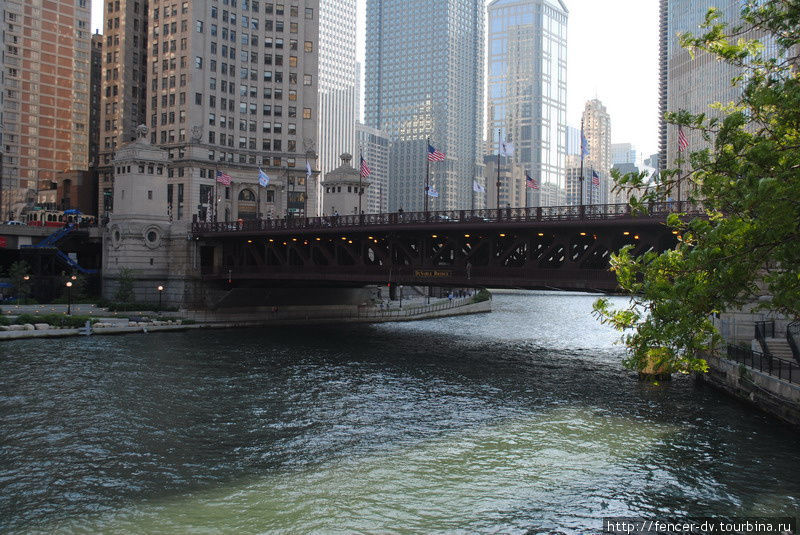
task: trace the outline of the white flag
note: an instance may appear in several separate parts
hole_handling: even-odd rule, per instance
[[[500,156],[512,156],[514,152],[514,147],[513,143],[502,141],[500,147]]]
[[[473,191],[479,193],[485,193],[485,187],[475,180],[473,183]]]

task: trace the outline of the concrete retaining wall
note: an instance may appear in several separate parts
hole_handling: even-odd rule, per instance
[[[794,384],[727,359],[716,357],[707,357],[710,369],[708,373],[698,375],[701,380],[711,385],[751,404],[765,412],[795,426],[800,427],[800,385]]]

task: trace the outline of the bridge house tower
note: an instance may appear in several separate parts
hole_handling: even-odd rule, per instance
[[[370,182],[360,177],[360,170],[355,168],[351,165],[352,155],[345,153],[340,156],[341,164],[338,168],[326,174],[322,187],[324,192],[323,200],[323,215],[327,216],[336,215],[357,215],[359,211],[359,196],[361,196],[361,211],[367,213],[367,199],[366,192]]]

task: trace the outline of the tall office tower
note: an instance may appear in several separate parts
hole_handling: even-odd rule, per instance
[[[0,128],[0,221],[4,221],[13,216],[9,212],[8,208],[9,204],[7,201],[9,197],[7,191],[11,184],[6,181],[6,174],[3,168],[6,161],[6,156],[7,150],[5,142],[5,135],[4,128]],[[0,53],[0,125],[4,125],[6,82],[5,53]],[[6,0],[0,0],[0,15],[3,21],[3,25],[0,29],[0,36],[4,44],[7,43],[6,36],[7,27],[6,16]],[[14,185],[16,189],[16,182]]]
[[[387,132],[391,143],[389,169],[389,210],[424,210],[428,138],[436,150],[446,154],[446,160],[430,162],[430,183],[438,193],[438,197],[430,197],[429,210],[469,209],[473,202],[473,179],[481,174],[483,156],[481,149],[483,106],[483,82],[484,0],[367,0],[365,78],[365,125]]]
[[[390,143],[386,134],[376,129],[357,123],[356,130],[359,152],[364,158],[370,171],[369,178],[371,185],[366,192],[367,199],[365,213],[386,213],[388,209],[389,186],[388,182],[389,166],[389,149]],[[354,167],[360,168],[360,160],[358,154],[354,158]]]
[[[499,131],[501,139],[513,141],[515,148],[513,161],[528,170],[532,178],[542,185],[541,189],[528,191],[530,206],[561,205],[564,201],[566,141],[567,59],[567,29],[568,11],[562,0],[495,0],[488,5],[489,26],[488,71],[488,139],[496,154]],[[491,174],[487,168],[487,180],[491,182]]]
[[[148,0],[115,0],[104,3],[104,32],[103,83],[100,113],[100,151],[98,165],[99,188],[98,195],[98,210],[102,216],[113,210],[112,201],[113,175],[111,162],[116,148],[135,139],[137,126],[147,123],[146,109],[147,105],[148,57]],[[177,51],[177,43],[173,42],[173,52]],[[188,2],[182,2],[185,11]]]
[[[357,156],[356,133],[357,96],[356,91],[356,0],[319,0],[319,167],[322,181],[326,172],[334,170],[341,165],[340,154],[347,153]]]
[[[732,86],[730,80],[738,74],[735,68],[707,54],[698,53],[693,60],[688,52],[680,47],[678,34],[686,32],[698,34],[702,31],[699,27],[710,7],[719,7],[725,21],[736,23],[739,19],[742,0],[660,0],[660,70],[659,91],[660,133],[660,169],[674,168],[678,155],[678,129],[673,125],[668,125],[663,119],[664,112],[684,110],[694,113],[718,114],[708,106],[716,101],[725,103],[736,100],[740,96],[741,88]],[[707,146],[700,135],[687,129],[685,133],[689,143],[688,151],[698,150]],[[686,189],[681,192],[681,198],[686,198]]]
[[[10,209],[18,215],[24,205],[37,200],[39,190],[53,193],[42,197],[45,201],[56,202],[53,187],[57,173],[66,170],[88,170],[90,63],[91,50],[90,11],[89,0],[64,0],[45,2],[6,0],[4,23],[5,48],[4,159],[3,174],[9,189],[4,188],[4,203],[10,202]]]
[[[611,160],[610,141],[611,120],[604,105],[596,98],[587,102],[583,113],[584,133],[588,143],[589,153],[584,159],[584,169],[590,167],[598,173],[600,179],[599,190],[598,200],[600,204],[616,202],[612,197],[611,189],[613,185],[610,179]],[[594,188],[589,174],[584,173],[584,187],[588,189]]]

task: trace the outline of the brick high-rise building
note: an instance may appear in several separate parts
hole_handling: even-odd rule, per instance
[[[54,184],[58,173],[65,171],[88,171],[89,135],[91,37],[89,0],[61,0],[46,2],[7,0],[3,2],[4,28],[4,85],[5,92],[3,122],[3,215],[19,215],[25,206],[37,201],[55,202]]]

